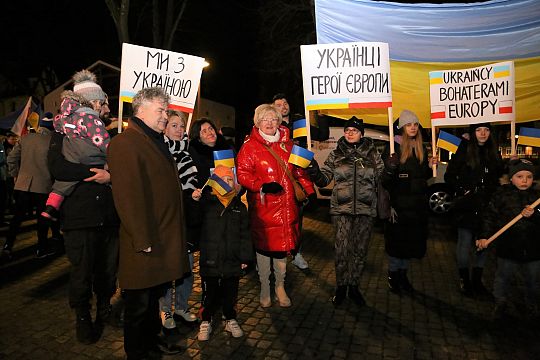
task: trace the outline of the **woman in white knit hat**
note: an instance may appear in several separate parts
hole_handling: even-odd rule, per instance
[[[383,186],[390,192],[390,203],[393,210],[393,215],[385,224],[385,249],[388,255],[389,264],[388,271],[388,286],[392,292],[398,293],[402,291],[411,292],[413,288],[409,281],[407,274],[411,258],[422,258],[426,252],[426,243],[428,232],[428,219],[429,211],[426,191],[427,187],[427,179],[432,176],[431,166],[436,163],[437,159],[432,157],[428,161],[428,152],[424,145],[418,118],[414,113],[408,110],[403,110],[400,115],[398,128],[401,136],[401,143],[395,143],[395,152],[390,154],[389,144],[383,153],[382,157],[385,163],[385,173],[383,177]]]

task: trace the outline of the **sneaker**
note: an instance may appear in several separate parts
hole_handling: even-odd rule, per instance
[[[171,311],[160,311],[161,320],[162,322],[162,326],[167,329],[172,329],[176,327],[176,324],[172,315],[170,312]]]
[[[36,252],[36,258],[38,259],[42,259],[55,254],[55,251],[52,249],[37,249]]]
[[[235,319],[229,319],[231,320],[226,320],[226,323],[225,330],[231,333],[233,337],[238,338],[243,336],[244,334],[243,330],[241,328]]]
[[[302,253],[297,253],[291,263],[300,269],[305,270],[303,269],[308,269],[308,264],[301,254]]]
[[[203,321],[200,325],[198,336],[198,340],[201,341],[207,341],[212,331],[212,329],[211,325],[209,321]]]
[[[184,321],[190,323],[195,322],[197,319],[197,317],[189,311],[181,309],[175,309],[174,314],[175,317],[179,317],[181,321]]]
[[[48,205],[47,205],[45,209],[41,214],[41,216],[50,220],[51,221],[57,221],[58,219],[58,210],[53,207],[54,206]]]

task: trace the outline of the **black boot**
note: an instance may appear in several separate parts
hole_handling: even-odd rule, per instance
[[[401,287],[402,290],[406,292],[413,292],[414,290],[413,286],[411,285],[407,276],[407,269],[400,269],[399,272],[399,279]]]
[[[76,335],[78,341],[84,344],[91,344],[97,342],[96,336],[92,322],[92,319],[89,310],[78,310],[76,316]]]
[[[337,286],[335,293],[334,297],[333,295],[331,302],[332,300],[333,305],[337,307],[337,306],[341,305],[345,298],[347,291],[347,286],[343,285],[339,285],[341,286]]]
[[[112,307],[108,298],[104,298],[98,297],[96,304],[96,311],[95,326],[102,329],[106,324],[112,323]]]
[[[472,273],[472,288],[475,295],[481,298],[490,299],[492,298],[492,294],[486,289],[482,282],[481,277],[482,279],[483,268],[478,267],[474,267]]]
[[[365,300],[362,295],[358,289],[357,285],[349,285],[348,288],[348,297],[359,306],[363,306],[366,304]]]
[[[468,297],[472,297],[473,295],[472,285],[470,279],[469,274],[469,270],[466,268],[460,268],[459,270],[460,284],[460,290],[462,294]]]
[[[391,292],[398,294],[401,292],[399,277],[399,272],[397,271],[389,271],[388,274],[388,286]]]

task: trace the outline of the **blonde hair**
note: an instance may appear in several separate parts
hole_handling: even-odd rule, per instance
[[[187,124],[187,118],[186,113],[178,111],[169,109],[166,111],[168,118],[175,116],[179,117],[185,127]]]
[[[275,114],[279,120],[278,122],[278,126],[281,124],[282,120],[282,116],[280,112],[271,104],[263,104],[258,106],[255,110],[254,116],[253,121],[254,119],[254,125],[258,128],[261,121],[267,113],[271,112]]]
[[[413,138],[408,135],[405,130],[402,132],[401,150],[400,163],[403,164],[407,161],[408,158],[413,156],[413,148],[419,163],[423,163],[425,156],[423,146],[423,139],[422,134],[420,128],[419,128],[417,133],[415,137]]]

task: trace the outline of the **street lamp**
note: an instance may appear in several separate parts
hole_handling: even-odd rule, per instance
[[[201,79],[199,83],[198,91],[197,96],[197,114],[196,118],[199,119],[200,117],[200,110],[201,102],[200,104],[201,98],[201,92],[202,76],[202,72],[201,74]],[[210,64],[207,60],[204,61],[203,70],[209,66],[210,66]]]

